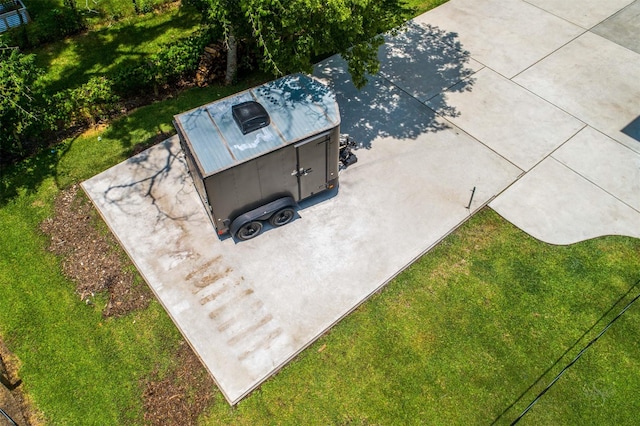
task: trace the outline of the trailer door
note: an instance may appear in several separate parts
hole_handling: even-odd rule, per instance
[[[328,146],[330,139],[330,132],[310,138],[295,145],[297,158],[297,170],[295,173],[298,178],[299,198],[300,200],[308,197],[326,189],[327,179],[327,158]]]

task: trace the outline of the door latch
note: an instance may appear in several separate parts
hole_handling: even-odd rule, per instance
[[[306,168],[308,169],[300,168],[298,170],[294,170],[291,174],[293,176],[299,177],[301,176],[305,176],[312,172],[313,171],[312,168]]]

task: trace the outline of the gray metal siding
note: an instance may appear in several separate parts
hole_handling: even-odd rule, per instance
[[[219,130],[209,116],[206,109],[201,107],[183,114],[178,121],[185,133],[183,136],[188,140],[192,147],[194,156],[202,167],[202,174],[206,176],[211,171],[223,168],[235,161],[230,152],[224,145],[218,142],[222,136]]]
[[[311,78],[279,80],[256,88],[253,93],[256,98],[267,110],[275,127],[279,130],[285,140],[289,143],[298,141],[325,130],[335,127],[340,121],[338,110],[335,106],[335,98],[330,89],[323,84]]]
[[[221,140],[218,149],[224,149],[225,144],[233,157],[233,162],[243,162],[249,159],[273,150],[284,144],[284,142],[271,125],[245,135],[244,136],[233,118],[231,107],[236,104],[250,100],[254,100],[250,93],[245,93],[235,97],[226,99],[214,104],[210,104],[206,107],[218,128]],[[205,170],[206,174],[213,173],[216,169]]]
[[[257,201],[262,199],[259,184],[257,166],[256,162],[248,162],[215,174],[209,177],[205,178],[205,184],[210,201],[210,203],[218,218],[222,220],[233,217],[251,208]]]
[[[297,200],[325,189],[328,182],[337,183],[340,115],[335,97],[327,86],[305,75],[293,75],[174,116],[174,122],[187,155],[189,169],[197,171],[192,174],[199,192],[211,207],[214,226],[220,231],[225,231],[230,221],[239,215],[284,196],[291,196]],[[261,103],[270,116],[271,124],[244,136],[233,118],[231,106],[251,100]],[[309,140],[310,145],[303,148],[308,154],[303,167],[312,168],[315,172],[301,178],[297,177],[299,142]],[[319,137],[324,138],[330,139],[316,146]],[[299,193],[304,186],[304,194]]]
[[[279,195],[289,195],[297,199],[298,187],[297,179],[294,173],[296,169],[296,153],[293,146],[288,146],[268,154],[261,157],[256,160],[258,168],[259,181],[261,192],[263,199],[270,198],[274,198]]]
[[[175,116],[175,121],[184,131],[184,135],[203,176],[208,176],[316,134],[338,127],[340,120],[338,106],[334,95],[329,88],[315,79],[301,74],[288,76]],[[271,119],[270,125],[244,136],[233,118],[231,106],[251,100],[258,101],[267,111]]]

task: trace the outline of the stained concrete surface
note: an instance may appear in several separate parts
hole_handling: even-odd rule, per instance
[[[568,21],[587,29],[589,29],[611,16],[632,2],[634,0],[560,0],[526,0],[527,2]]]
[[[470,52],[472,58],[508,78],[512,77],[535,63],[582,33],[584,29],[565,20],[557,17],[521,0],[455,0],[446,3],[416,18],[417,23],[435,25],[442,30],[455,33],[459,42],[464,49]]]
[[[359,161],[341,174],[339,194],[303,206],[297,219],[283,228],[270,229],[254,240],[236,244],[232,238],[219,241],[190,182],[175,137],[83,183],[85,189],[167,311],[203,361],[230,403],[235,403],[395,275],[501,191],[521,174],[520,170],[460,130],[436,116],[431,110],[384,80],[373,76],[367,89],[359,94],[368,97],[369,121],[344,119],[343,129],[370,142],[368,148],[358,151]],[[346,75],[343,62],[334,57],[317,68],[325,77]],[[331,80],[341,103],[354,89],[347,79]],[[473,187],[477,187],[471,208],[467,209]],[[367,128],[369,139],[365,138],[361,128]],[[384,113],[386,121],[376,120]]]
[[[268,229],[256,239],[238,244],[232,239],[218,239],[193,188],[175,137],[85,182],[83,186],[175,322],[210,371],[229,403],[236,403],[411,262],[434,245],[486,203],[511,222],[545,242],[567,244],[605,234],[640,236],[640,213],[637,200],[637,143],[632,129],[637,118],[638,79],[633,77],[639,61],[637,53],[521,0],[452,0],[413,21],[409,32],[388,40],[379,53],[383,68],[361,92],[353,87],[343,61],[336,56],[317,66],[315,73],[333,86],[341,109],[342,129],[361,143],[358,162],[340,174],[340,190],[302,204],[297,219],[283,228]],[[570,0],[577,12],[587,0]],[[465,209],[474,186],[477,190],[470,209]],[[603,19],[617,11],[602,7]]]
[[[640,0],[636,0],[623,9],[600,24],[593,28],[592,32],[631,50],[640,54]]]
[[[630,50],[593,33],[586,33],[554,52],[534,66],[515,77],[513,81],[550,102],[594,128],[634,150],[640,153],[640,141],[623,132],[626,126],[640,115],[640,54]]]
[[[529,170],[586,125],[557,107],[486,67],[472,76],[474,83],[469,91],[460,90],[458,86],[467,84],[463,82],[429,100],[426,104],[439,111],[442,104],[455,109],[456,115],[447,115],[449,120],[471,134],[477,139],[506,158],[525,171]]]

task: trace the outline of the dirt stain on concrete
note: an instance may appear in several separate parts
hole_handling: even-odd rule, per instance
[[[264,326],[274,318],[271,314],[268,314],[263,317],[256,323],[248,327],[240,333],[235,335],[226,342],[231,345],[235,345],[247,337],[255,332],[259,329]]]
[[[227,291],[228,291],[228,287],[224,285],[212,293],[200,299],[200,304],[203,305],[210,302],[214,300],[219,296]]]
[[[239,361],[243,361],[245,360],[254,353],[260,349],[268,349],[271,347],[271,343],[278,337],[283,333],[282,328],[277,328],[256,343],[253,348],[242,353],[238,358]]]
[[[212,265],[220,261],[222,257],[221,255],[217,255],[217,256],[211,259],[204,264],[193,271],[190,272],[185,278],[186,282],[192,280],[195,276],[207,271]]]

